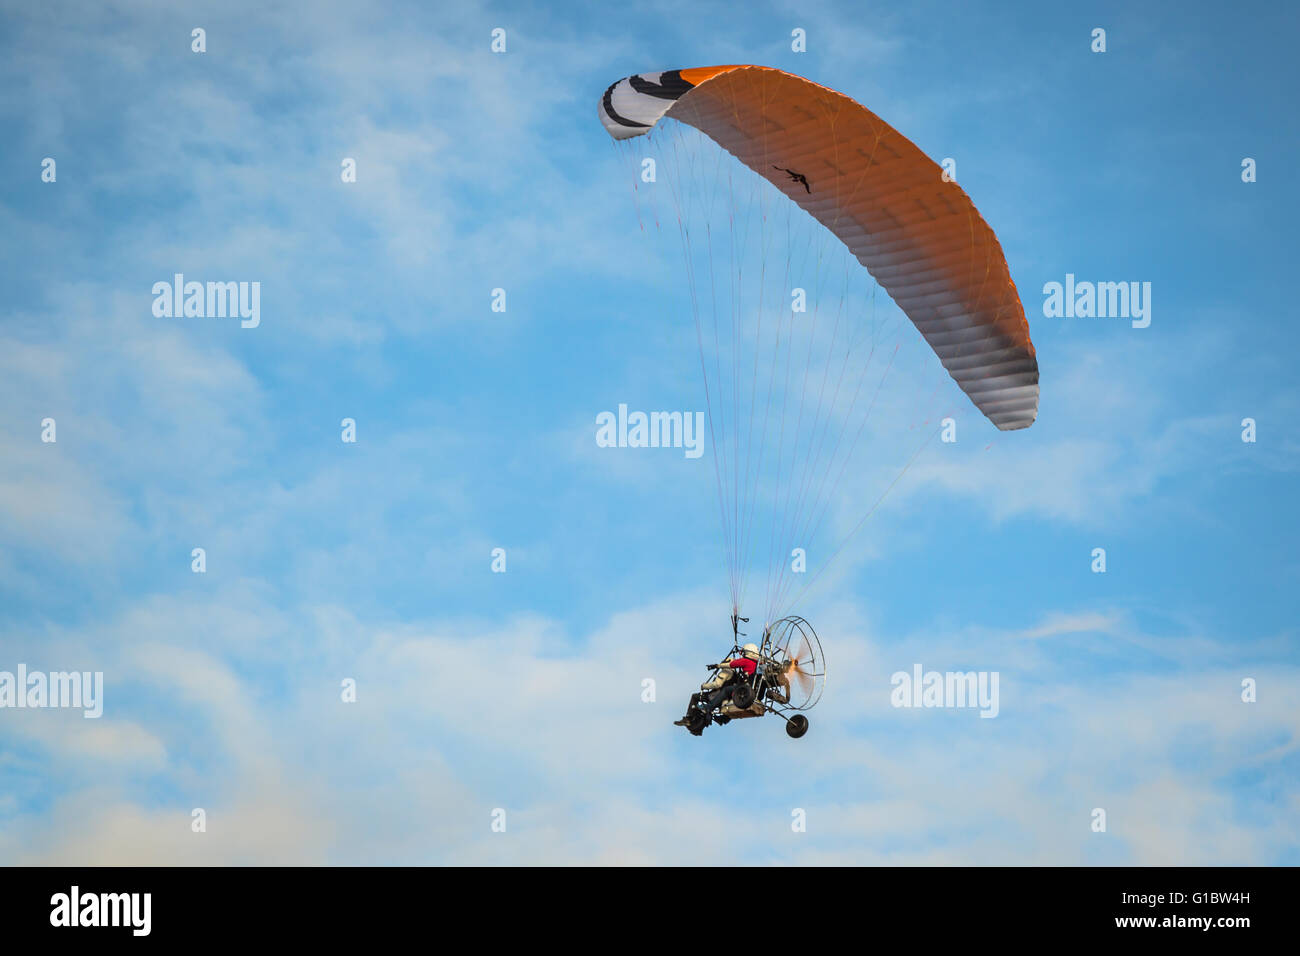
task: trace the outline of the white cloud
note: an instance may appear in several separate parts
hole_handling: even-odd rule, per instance
[[[119,726],[155,737],[168,752],[169,806],[139,803],[134,768],[152,752],[137,745],[113,747],[95,757],[95,783],[71,781],[47,811],[20,811],[3,844],[6,857],[30,862],[115,863],[247,862],[690,863],[738,817],[761,839],[735,850],[747,862],[880,863],[1258,862],[1295,837],[1295,827],[1276,812],[1243,816],[1224,777],[1246,766],[1277,775],[1282,757],[1269,741],[1296,735],[1300,674],[1272,668],[1267,702],[1241,704],[1235,670],[1064,677],[1047,643],[995,632],[911,636],[898,645],[862,633],[862,613],[848,605],[828,611],[820,625],[831,663],[831,683],[806,738],[792,742],[772,717],[714,729],[695,739],[669,723],[726,640],[712,598],[684,595],[631,609],[576,639],[553,621],[527,616],[504,622],[445,621],[385,627],[321,607],[306,645],[297,643],[291,620],[247,593],[215,614],[259,615],[271,623],[260,648],[219,638],[244,626],[234,617],[200,640],[164,607],[111,622],[109,633],[135,638],[114,669],[115,682],[152,689],[111,701]],[[888,705],[889,673],[902,661],[953,662],[1002,659],[1002,715],[989,722],[970,712],[898,711]],[[84,761],[81,750],[29,734],[58,767]],[[1036,631],[1075,632],[1115,621],[1055,615]],[[208,838],[188,832],[191,804],[209,811]],[[1110,833],[1091,834],[1089,813],[1097,805],[1110,813]],[[358,680],[358,704],[340,704],[338,681],[345,676]],[[295,663],[257,680],[251,661],[287,659]],[[808,834],[790,833],[790,811],[799,806],[808,812]],[[640,701],[642,678],[657,681],[658,703]],[[507,833],[491,832],[491,812],[507,810]],[[140,712],[141,701],[156,694],[172,703]]]

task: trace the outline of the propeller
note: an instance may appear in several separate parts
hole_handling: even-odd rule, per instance
[[[812,695],[814,687],[814,678],[819,675],[809,670],[806,665],[815,665],[815,656],[806,638],[801,635],[799,650],[795,654],[790,653],[788,646],[784,649],[787,655],[782,668],[782,674],[787,680],[792,674],[802,694],[803,701],[807,701]]]
[[[766,659],[779,668],[775,675],[785,689],[786,705],[795,710],[809,709],[820,699],[824,685],[826,670],[820,642],[810,625],[800,617],[786,617],[765,628],[763,648]]]
[[[805,637],[801,639],[800,648],[798,653],[791,658],[793,672],[804,695],[805,700],[812,695],[813,684],[813,676],[802,666],[806,662],[811,662],[811,650]]]

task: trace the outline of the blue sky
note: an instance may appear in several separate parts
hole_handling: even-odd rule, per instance
[[[737,818],[755,837],[740,853],[753,863],[1300,863],[1297,472],[1294,293],[1295,11],[1204,5],[771,4],[558,5],[263,5],[142,3],[3,10],[0,244],[0,669],[103,670],[106,714],[0,710],[0,861],[31,863],[691,863]],[[792,742],[767,718],[691,738],[669,722],[729,637],[711,464],[671,450],[597,449],[594,418],[603,410],[703,408],[693,327],[667,254],[639,230],[623,163],[596,118],[596,98],[627,73],[713,63],[758,63],[786,69],[852,95],[937,158],[957,157],[960,181],[1000,237],[1027,310],[1041,368],[1040,420],[1028,431],[1002,435],[972,414],[950,382],[939,402],[961,409],[963,441],[926,449],[803,607],[826,644],[831,680],[807,738]],[[1001,714],[890,708],[890,674],[913,667],[1000,672]],[[153,317],[151,286],[174,275],[261,282],[261,324]],[[1153,322],[1043,318],[1041,287],[1065,277],[1152,283]],[[851,527],[866,498],[850,483],[836,512]],[[192,808],[208,811],[208,833],[190,832]],[[1107,29],[1107,53],[1089,51],[1092,28]],[[358,442],[339,441],[341,419],[357,420]],[[357,159],[357,183],[339,182],[344,157]],[[207,30],[207,53],[190,52],[192,28]],[[56,419],[58,443],[40,442],[42,419]],[[358,703],[339,702],[345,678],[358,681]],[[1258,182],[1241,182],[1242,158],[1258,161]],[[207,573],[190,572],[193,547],[206,549]],[[1090,572],[1095,547],[1107,549],[1107,574]],[[795,27],[808,31],[808,52],[790,52]],[[791,809],[807,810],[807,832],[791,832]],[[490,572],[495,547],[507,549],[507,573]],[[1258,421],[1258,442],[1240,441],[1245,417]],[[1095,807],[1107,809],[1107,833],[1089,829]],[[40,181],[43,158],[57,160],[57,182]],[[507,810],[507,832],[491,832],[492,809]],[[507,53],[489,50],[496,27],[506,29]],[[507,289],[507,312],[490,311],[496,287]]]

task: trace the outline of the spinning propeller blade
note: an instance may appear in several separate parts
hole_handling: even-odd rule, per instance
[[[793,669],[801,690],[806,698],[811,695],[813,684],[813,677],[805,670],[803,665],[811,659],[811,652],[805,637],[801,642],[798,654],[793,657],[794,668]]]
[[[779,664],[779,681],[784,686],[787,697],[786,703],[791,710],[808,710],[820,700],[824,686],[826,668],[820,641],[808,623],[800,618],[786,618],[776,623],[782,630],[772,636],[772,656]]]

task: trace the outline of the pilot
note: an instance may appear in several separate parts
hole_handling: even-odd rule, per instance
[[[688,708],[688,716],[674,722],[679,725],[687,725],[689,716],[697,707],[701,699],[705,698],[706,712],[710,713],[732,692],[734,680],[741,672],[747,677],[752,677],[756,670],[759,657],[759,649],[754,643],[747,643],[742,647],[740,656],[713,666],[718,668],[717,672],[707,681],[701,685],[701,692],[692,694]]]

